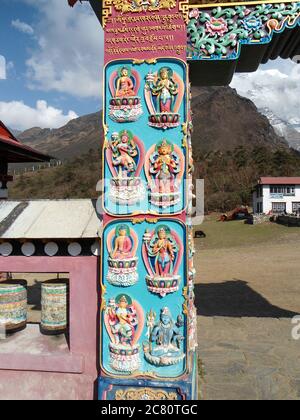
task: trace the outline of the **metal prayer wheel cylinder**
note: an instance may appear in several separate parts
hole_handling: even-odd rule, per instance
[[[42,334],[51,335],[57,335],[65,333],[67,330],[68,319],[67,308],[67,303],[68,285],[65,283],[42,283],[41,314],[41,322],[40,326]]]
[[[16,332],[21,330],[26,327],[27,319],[27,291],[25,287],[20,284],[0,284],[0,329],[4,328],[5,332],[10,333]]]

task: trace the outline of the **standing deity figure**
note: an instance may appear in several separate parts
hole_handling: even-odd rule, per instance
[[[128,130],[122,130],[120,133],[116,132],[112,133],[111,138],[106,151],[107,162],[113,175],[110,181],[110,189],[109,196],[112,201],[119,204],[132,205],[140,201],[145,197],[146,191],[144,183],[139,175],[142,168],[142,161],[144,153],[141,141]]]
[[[137,267],[138,261],[138,257],[136,256],[136,252],[138,244],[138,239],[136,233],[125,224],[120,224],[108,235],[107,242],[107,246],[109,254],[108,263],[109,268],[108,270],[107,279],[109,283],[115,286],[130,286],[136,283],[138,279]]]
[[[113,369],[119,372],[126,373],[130,373],[138,369],[140,365],[139,348],[137,341],[141,333],[141,329],[143,328],[143,318],[142,311],[138,304],[131,299],[128,295],[119,295],[116,299],[112,298],[109,301],[105,315],[105,324],[111,340],[109,347],[110,355],[110,364]]]
[[[177,364],[185,358],[185,355],[181,348],[181,343],[184,339],[180,329],[184,324],[182,316],[178,315],[176,323],[173,319],[172,315],[168,307],[163,307],[160,312],[159,322],[153,324],[153,320],[147,324],[149,329],[148,335],[150,340],[144,344],[144,349],[145,359],[151,364],[158,366],[168,366]],[[147,316],[152,316],[152,310]]]
[[[170,277],[173,271],[173,264],[175,257],[175,252],[178,252],[178,246],[176,242],[172,237],[169,230],[165,226],[161,226],[154,238],[150,243],[148,250],[149,257],[155,257],[155,275],[162,277]]]
[[[181,176],[178,176],[182,170],[184,156],[180,150],[175,150],[174,145],[164,138],[163,140],[156,145],[155,150],[149,157],[149,171],[152,181],[150,187],[151,190],[150,195],[150,202],[155,205],[163,207],[167,207],[176,204],[180,199],[179,185],[181,180]]]
[[[157,78],[154,77],[153,74],[149,73],[146,78],[148,86],[153,96],[157,96],[157,104],[156,108],[157,112],[162,113],[172,113],[174,108],[175,98],[178,93],[178,85],[173,79],[173,71],[168,67],[162,67],[158,72]]]
[[[143,113],[141,103],[141,99],[138,95],[140,84],[140,77],[138,72],[129,66],[125,65],[117,70],[112,71],[108,77],[109,87],[112,97],[109,103],[109,116],[113,121],[121,123],[137,121]]]
[[[156,128],[160,128],[164,129],[176,127],[180,124],[180,118],[179,111],[184,94],[184,84],[179,75],[174,72],[170,67],[162,67],[156,73],[151,71],[146,75],[145,92],[145,98],[148,109],[150,113],[149,120],[149,125]]]
[[[144,244],[143,255],[149,275],[146,276],[146,283],[149,291],[156,293],[163,297],[168,293],[171,293],[177,291],[179,287],[180,277],[177,273],[178,265],[182,255],[182,246],[177,242],[168,226],[160,224],[152,234],[146,231],[143,237]]]

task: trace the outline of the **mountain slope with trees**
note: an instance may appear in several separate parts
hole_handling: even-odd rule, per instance
[[[206,210],[228,210],[240,204],[251,204],[251,189],[260,176],[300,176],[300,153],[290,148],[287,141],[276,133],[266,116],[262,115],[251,101],[238,95],[231,87],[213,88],[193,88],[193,118],[194,130],[193,137],[195,168],[195,177],[205,179]],[[97,197],[96,186],[101,174],[101,151],[103,139],[101,128],[101,113],[97,112],[71,121],[64,127],[54,130],[34,128],[22,133],[19,137],[24,143],[55,156],[64,162],[62,166],[40,170],[18,176],[10,189],[10,198],[73,198]]]

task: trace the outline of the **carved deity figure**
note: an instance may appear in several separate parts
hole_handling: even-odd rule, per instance
[[[112,150],[112,163],[117,169],[118,174],[119,178],[129,177],[133,177],[135,173],[137,166],[134,158],[138,156],[138,151],[137,146],[134,142],[132,132],[124,130],[119,133],[113,133],[111,139],[110,146]]]
[[[156,80],[151,72],[148,74],[146,80],[147,85],[153,96],[157,98],[156,108],[156,112],[161,113],[172,113],[174,110],[174,105],[176,96],[178,93],[178,84],[174,81],[173,76],[173,72],[171,68],[167,67],[162,67],[158,72]]]
[[[118,344],[130,346],[132,345],[132,341],[134,337],[135,331],[137,325],[136,312],[132,305],[129,304],[127,297],[124,295],[120,297],[119,302],[115,305],[114,301],[110,301],[108,312],[108,317],[111,330],[115,340],[115,344],[118,345]]]
[[[149,342],[144,344],[145,357],[148,362],[157,366],[167,366],[176,364],[183,360],[185,356],[181,348],[181,343],[184,338],[180,330],[184,323],[182,316],[178,314],[177,321],[173,320],[171,312],[168,307],[163,307],[160,312],[159,321],[153,325],[153,321],[147,324],[149,329]]]
[[[176,175],[180,170],[179,164],[179,160],[178,156],[174,153],[174,149],[172,144],[165,139],[163,139],[156,147],[156,151],[150,158],[150,173],[155,176],[155,180],[158,192],[161,194],[164,193],[173,193],[175,190],[175,185]]]
[[[121,224],[116,230],[116,235],[114,243],[114,248],[111,254],[112,258],[121,260],[131,258],[133,257],[132,251],[133,247],[133,242],[131,238],[130,237],[130,230],[128,226],[124,224],[125,225]]]
[[[176,232],[172,230],[166,225],[158,225],[154,231],[150,232],[146,230],[143,236],[143,247],[142,249],[143,257],[148,273],[145,278],[148,290],[153,293],[159,294],[163,298],[166,294],[176,292],[179,288],[181,277],[180,273],[178,272],[182,258],[183,252],[183,246]]]
[[[173,271],[173,263],[175,259],[175,255],[179,248],[168,227],[166,226],[160,226],[157,231],[150,243],[148,249],[148,255],[155,258],[155,274],[160,277],[168,277],[172,275]]]
[[[151,69],[146,76],[146,80],[144,88],[145,101],[149,112],[148,124],[152,127],[164,130],[180,126],[181,113],[180,109],[185,93],[185,84],[182,78],[178,73],[167,66],[163,66],[153,73]]]
[[[125,66],[120,69],[119,74],[116,85],[116,97],[128,97],[135,96],[134,86],[133,82],[130,77],[130,71],[128,67]]]
[[[138,238],[136,232],[126,224],[120,223],[117,227],[110,232],[107,237],[108,263],[108,272],[106,277],[109,283],[115,286],[126,287],[133,285],[138,281],[138,273],[137,269],[138,259],[136,255],[138,244]]]
[[[106,75],[108,79],[108,84],[111,95],[111,98],[109,102],[109,117],[114,121],[118,123],[137,121],[143,113],[141,102],[141,99],[138,95],[140,84],[140,76],[137,70],[135,70],[129,65],[124,65],[121,67],[112,71],[108,68]]]
[[[126,294],[121,294],[114,298],[110,298],[104,314],[104,323],[110,339],[109,345],[110,365],[114,370],[123,374],[129,374],[139,369],[141,363],[140,358],[140,346],[138,342],[144,327],[144,315],[143,310],[139,303]]]

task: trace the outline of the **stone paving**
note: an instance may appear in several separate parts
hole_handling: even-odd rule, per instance
[[[199,369],[201,398],[205,400],[300,400],[300,342],[292,338],[292,317],[300,313],[299,246],[285,250],[275,245],[265,250],[255,248],[246,251],[239,249],[201,251],[196,259],[196,267],[198,271],[198,283],[195,288],[198,313],[198,329],[199,359],[202,363]],[[269,260],[272,256],[272,267]]]
[[[200,374],[200,388],[203,399],[210,400],[220,399],[233,400],[247,399],[254,400],[300,399],[300,365],[299,361],[300,347],[300,342],[292,339],[291,334],[292,325],[290,319],[245,318],[211,317],[199,317],[198,323],[199,333],[199,358],[203,365]]]

